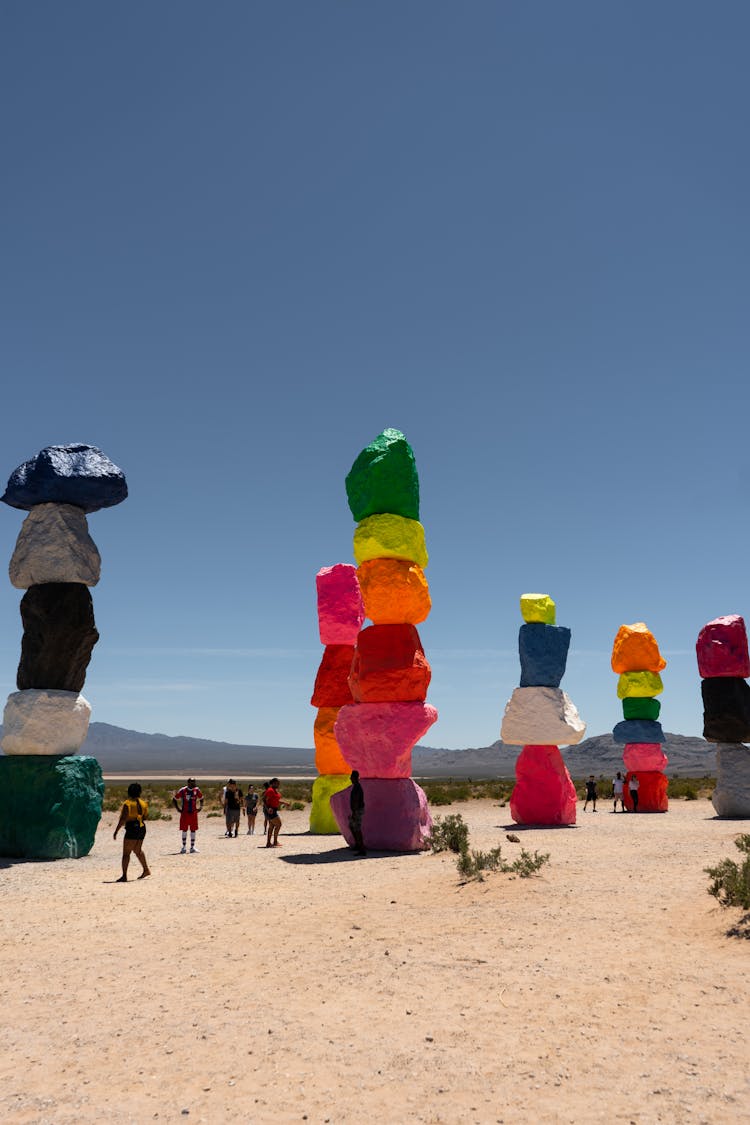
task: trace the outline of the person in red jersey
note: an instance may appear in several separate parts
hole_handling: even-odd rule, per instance
[[[266,848],[279,846],[278,837],[282,823],[279,813],[279,807],[289,808],[288,802],[283,801],[278,789],[279,783],[278,778],[272,778],[264,796],[264,802],[267,810],[268,824]]]
[[[194,778],[189,778],[186,785],[176,792],[173,797],[173,805],[180,813],[180,830],[182,834],[182,841],[181,854],[186,853],[187,835],[188,829],[190,832],[190,852],[196,854],[195,837],[198,826],[198,814],[203,808],[203,794],[197,786]]]

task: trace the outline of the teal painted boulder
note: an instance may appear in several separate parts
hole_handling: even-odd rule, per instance
[[[84,756],[13,755],[0,757],[0,791],[3,795],[3,814],[0,818],[0,856],[33,859],[75,858],[87,855],[93,846],[96,831],[101,815],[104,790],[101,768],[96,758]]]
[[[346,489],[349,506],[355,521],[359,522],[372,515],[390,513],[414,520],[419,520],[419,481],[413,452],[403,433],[388,427],[359,454],[346,478]]]

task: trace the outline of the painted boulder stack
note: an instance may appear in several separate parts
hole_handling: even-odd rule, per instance
[[[321,643],[325,646],[322,660],[317,673],[311,703],[317,710],[314,726],[315,760],[318,777],[313,784],[310,831],[316,834],[338,834],[339,830],[329,801],[334,794],[349,786],[351,767],[343,756],[334,731],[335,724],[342,707],[352,701],[349,679],[357,638],[364,619],[364,611],[355,568],[352,564],[338,564],[320,569],[316,577],[319,632]]]
[[[426,847],[432,824],[425,795],[411,777],[411,755],[413,747],[437,719],[437,712],[425,699],[432,674],[416,627],[427,618],[432,604],[424,571],[428,561],[424,531],[419,519],[419,483],[413,452],[402,432],[387,428],[360,453],[346,479],[347,500],[357,525],[353,538],[357,580],[368,625],[358,631],[348,679],[352,700],[340,708],[334,727],[335,738],[348,765],[359,772],[365,795],[363,835],[368,848],[411,852]],[[349,827],[349,788],[332,796],[331,805],[336,822],[349,843],[353,843]]]
[[[624,802],[629,811],[634,811],[629,785],[632,777],[638,777],[638,812],[666,812],[668,808],[667,788],[668,781],[663,771],[669,760],[663,750],[665,738],[659,718],[661,704],[656,697],[664,690],[660,672],[667,666],[654,636],[643,621],[621,626],[614,640],[611,661],[612,670],[619,675],[617,693],[622,702],[624,718],[613,729],[613,740],[624,745],[623,760],[626,772],[625,779]]]
[[[501,729],[502,742],[523,747],[515,765],[516,783],[511,798],[511,817],[518,824],[568,825],[576,822],[576,791],[562,758],[559,746],[575,744],[583,738],[586,728],[571,700],[559,686],[565,672],[571,635],[570,629],[555,625],[556,606],[549,594],[522,594],[520,604],[523,623],[519,630],[520,686],[515,689],[506,707]]]
[[[10,506],[27,512],[8,568],[12,585],[25,591],[20,605],[23,633],[16,691],[9,696],[4,710],[0,785],[6,797],[5,814],[0,820],[0,854],[30,858],[62,858],[84,855],[90,851],[101,812],[104,785],[97,760],[77,755],[87,735],[91,707],[81,693],[93,648],[98,639],[90,590],[100,579],[100,555],[88,532],[87,514],[119,503],[128,496],[124,475],[100,450],[90,445],[49,446],[13,471],[2,500]]]
[[[704,738],[717,744],[717,783],[711,800],[719,817],[750,818],[750,748],[744,744],[750,742],[750,685],[746,682],[750,672],[750,660],[745,622],[740,615],[728,615],[711,620],[700,631],[696,646],[704,709]]]

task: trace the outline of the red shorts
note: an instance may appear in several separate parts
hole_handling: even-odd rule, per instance
[[[180,815],[180,831],[198,831],[198,815],[197,811],[189,812],[183,811]]]

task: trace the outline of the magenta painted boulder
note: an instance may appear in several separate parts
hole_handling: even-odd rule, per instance
[[[668,763],[668,758],[660,744],[656,743],[630,743],[625,746],[623,754],[623,761],[627,771],[656,771],[663,770]]]
[[[702,679],[722,677],[750,678],[750,659],[745,622],[740,615],[726,615],[710,621],[700,631],[696,645],[699,673]]]
[[[516,768],[516,783],[511,796],[510,808],[512,819],[519,824],[556,825],[571,825],[576,823],[576,791],[558,747],[553,745],[525,745],[517,759]]]
[[[427,847],[432,827],[432,821],[425,793],[411,778],[391,779],[368,778],[362,780],[365,802],[365,809],[362,824],[362,832],[366,849],[373,850],[408,852],[421,851]],[[350,809],[350,787],[331,796],[330,805],[339,830],[351,847],[354,843],[348,822]]]
[[[437,719],[437,711],[430,703],[411,702],[354,703],[342,707],[335,724],[334,734],[343,755],[352,768],[358,770],[363,778],[409,778],[411,771],[411,749]]]
[[[333,566],[321,568],[316,577],[319,629],[321,643],[325,645],[354,645],[365,618],[363,602],[354,566],[349,564],[337,564]]]

